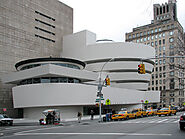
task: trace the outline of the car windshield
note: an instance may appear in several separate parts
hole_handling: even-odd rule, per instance
[[[8,118],[8,116],[4,115],[0,115],[0,119],[4,118]]]
[[[159,109],[162,110],[169,110],[169,108],[161,108],[163,109]]]
[[[127,112],[123,111],[121,111],[117,114],[125,114]]]

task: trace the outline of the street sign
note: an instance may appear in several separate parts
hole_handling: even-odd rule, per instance
[[[146,99],[145,104],[148,104],[148,100],[147,101]]]
[[[110,103],[112,102],[108,99],[107,99],[105,104],[108,105],[112,104]]]
[[[96,98],[96,102],[99,102],[100,101],[99,97],[97,100]],[[101,98],[101,100],[104,100],[104,98]]]

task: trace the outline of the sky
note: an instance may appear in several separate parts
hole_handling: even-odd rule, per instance
[[[84,30],[88,30],[95,33],[97,36],[97,40],[102,39],[110,39],[116,42],[125,42],[125,33],[133,32],[132,31],[132,29],[137,27],[140,26],[150,24],[152,19],[153,19],[153,4],[161,4],[169,1],[167,0],[60,0],[60,1],[73,8],[74,23],[73,24],[74,29],[73,30],[74,33]],[[177,0],[177,16],[179,21],[185,30],[185,0]]]

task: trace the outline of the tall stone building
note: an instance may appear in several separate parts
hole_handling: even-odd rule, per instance
[[[13,109],[11,89],[13,85],[2,84],[1,79],[2,75],[16,70],[14,66],[18,61],[25,59],[40,57],[47,57],[51,56],[55,57],[59,57],[62,50],[62,37],[69,34],[73,33],[73,9],[62,3],[57,0],[1,0],[0,5],[0,67],[0,113],[4,112],[13,117],[21,116],[22,110],[20,109]]]
[[[175,0],[168,0],[168,3],[162,4],[163,5],[158,4],[154,4],[153,6],[154,18],[150,24],[134,28],[132,32],[126,34],[126,41],[129,42],[143,43],[155,48],[156,51],[155,64],[152,75],[151,80],[149,84],[148,90],[157,90],[161,91],[160,98],[160,102],[159,106],[164,107],[170,105],[174,105],[181,106],[185,102],[184,85],[184,65],[185,61],[184,58],[175,58],[177,57],[184,56],[185,52],[184,37],[184,32],[183,28],[179,22],[177,18],[177,9]]]

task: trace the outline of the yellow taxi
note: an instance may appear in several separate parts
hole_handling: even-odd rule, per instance
[[[121,111],[117,114],[112,115],[112,120],[127,120],[132,118],[136,118],[136,114],[134,113],[132,113],[128,111]]]
[[[146,111],[148,115],[149,116],[153,116],[157,114],[157,110],[153,109],[150,109],[146,110]]]
[[[168,108],[163,108],[159,110],[158,109],[157,115],[160,117],[162,115],[168,116],[166,115],[171,116],[172,114],[175,115],[176,115],[176,111],[177,110],[173,109],[173,107],[166,107]]]
[[[137,117],[141,117],[141,118],[145,116],[148,116],[147,112],[145,111],[147,110],[143,110],[140,108],[138,109],[136,109],[132,110],[132,114],[133,112],[136,116]]]

